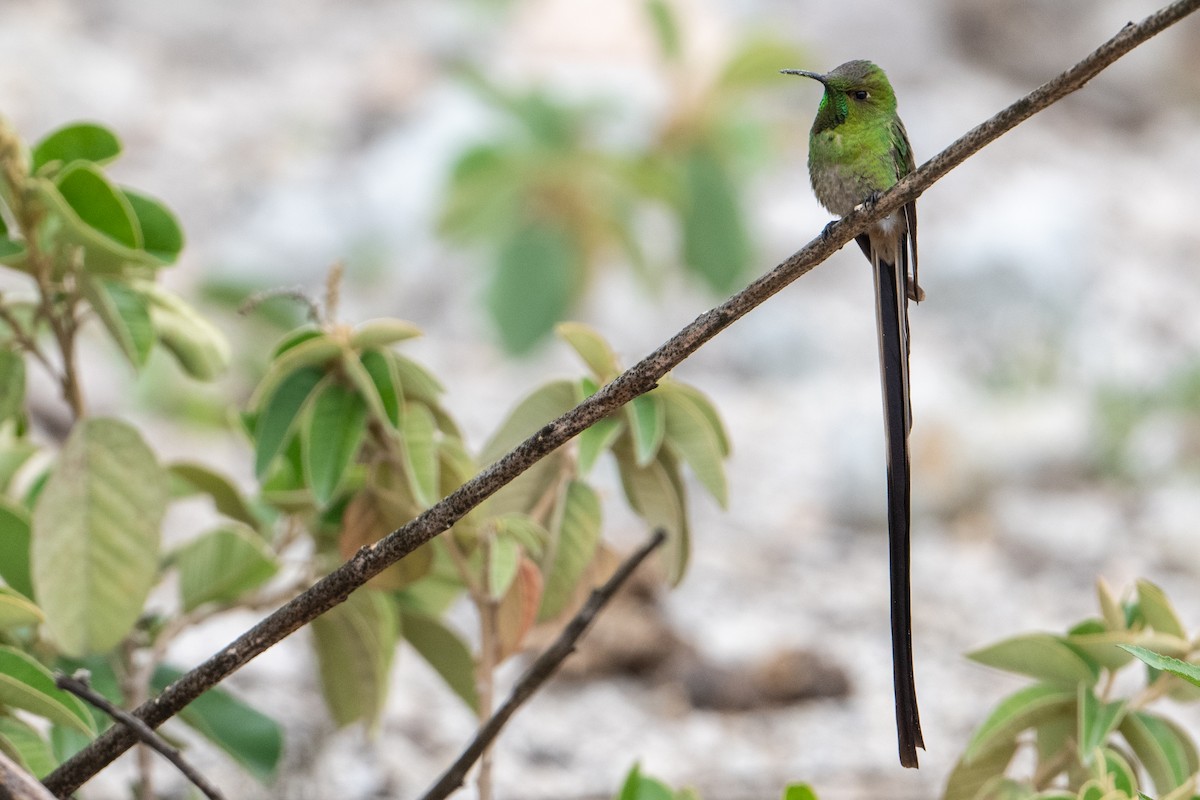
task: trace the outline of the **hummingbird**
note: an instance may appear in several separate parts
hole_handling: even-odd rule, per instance
[[[925,296],[917,281],[917,219],[914,201],[874,224],[855,240],[873,267],[887,456],[888,513],[892,645],[896,720],[900,763],[905,767],[918,767],[916,748],[924,748],[916,697],[911,638],[910,573],[910,472],[908,437],[910,429],[908,300],[919,301]],[[871,206],[879,196],[916,167],[905,127],[897,114],[897,99],[884,71],[869,61],[854,59],[825,74],[787,68],[780,72],[812,78],[825,88],[810,134],[808,163],[813,191],[824,208],[841,217],[861,206]]]

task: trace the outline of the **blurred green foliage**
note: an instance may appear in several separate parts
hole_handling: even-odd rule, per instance
[[[777,38],[760,36],[743,40],[715,73],[705,64],[684,63],[686,27],[667,0],[648,0],[645,21],[659,43],[663,78],[670,88],[670,104],[658,129],[638,147],[622,149],[601,143],[596,133],[605,112],[618,113],[612,106],[568,104],[542,89],[513,89],[497,85],[477,69],[466,67],[460,72],[466,85],[503,115],[505,123],[493,138],[473,145],[460,155],[451,173],[440,222],[441,232],[451,241],[480,248],[491,263],[484,302],[507,350],[517,354],[530,350],[575,308],[599,268],[624,260],[652,287],[664,265],[650,263],[638,229],[639,216],[651,205],[665,210],[678,226],[676,260],[687,273],[718,294],[730,293],[744,280],[755,252],[742,185],[766,148],[765,130],[744,109],[753,92],[776,77],[779,66],[799,61],[797,49]]]

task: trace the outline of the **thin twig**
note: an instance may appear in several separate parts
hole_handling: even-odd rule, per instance
[[[877,201],[842,218],[777,267],[716,308],[701,315],[648,356],[567,413],[554,420],[435,505],[372,546],[362,548],[355,556],[166,688],[134,713],[153,727],[159,725],[250,660],[345,599],[370,578],[446,530],[466,514],[541,459],[618,408],[655,387],[656,382],[728,326],[815,267],[875,222],[912,200],[964,160],[1029,117],[1080,88],[1110,64],[1145,41],[1200,8],[1200,0],[1177,0],[1136,25],[1130,24],[1078,64],[977,126],[882,195]],[[135,739],[122,728],[110,729],[46,777],[45,784],[64,798],[131,746]]]
[[[554,673],[567,656],[573,652],[576,644],[598,614],[645,558],[666,540],[666,532],[660,528],[636,551],[627,558],[604,584],[593,591],[586,602],[551,645],[537,657],[517,682],[508,698],[478,731],[459,757],[420,800],[442,800],[462,785],[469,770],[490,745],[520,706],[526,702]]]
[[[209,780],[186,761],[177,749],[168,744],[152,729],[141,720],[113,704],[106,698],[91,688],[86,679],[85,673],[69,676],[60,673],[55,675],[55,682],[58,687],[75,695],[103,711],[127,729],[145,744],[159,753],[169,761],[210,800],[224,800],[223,795]]]

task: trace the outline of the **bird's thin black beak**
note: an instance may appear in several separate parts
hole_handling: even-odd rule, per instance
[[[797,75],[807,77],[818,81],[824,85],[826,84],[826,75],[809,71],[794,69],[783,69],[779,71],[782,74]]]

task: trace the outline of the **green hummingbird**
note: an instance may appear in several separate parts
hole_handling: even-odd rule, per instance
[[[910,472],[908,437],[911,426],[908,365],[909,349],[908,300],[920,301],[924,295],[917,282],[916,202],[910,202],[857,237],[856,241],[873,266],[887,452],[891,617],[895,703],[900,763],[906,767],[918,767],[916,747],[924,748],[918,713],[912,657],[910,590]],[[897,99],[884,71],[869,61],[854,59],[825,74],[788,69],[781,72],[813,78],[825,87],[810,134],[808,163],[812,188],[822,206],[842,217],[861,205],[868,205],[916,166],[904,125],[897,114]]]

